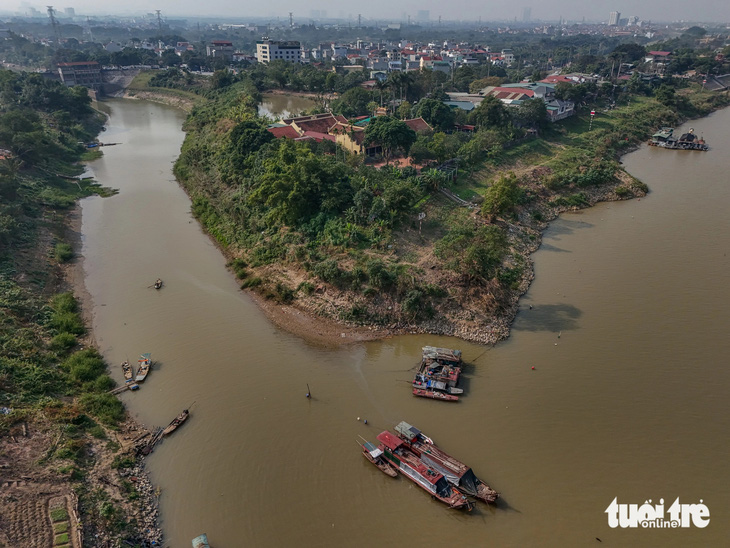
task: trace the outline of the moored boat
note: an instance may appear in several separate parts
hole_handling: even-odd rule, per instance
[[[456,387],[461,371],[461,351],[427,346],[422,348],[422,359],[412,384],[414,395],[447,401],[456,401],[459,397],[443,397],[447,395],[454,396],[463,393],[462,389]]]
[[[139,387],[134,379],[134,373],[132,367],[126,359],[121,365],[122,367],[125,380],[125,385],[131,390],[137,390]]]
[[[397,436],[388,431],[383,431],[376,438],[381,443],[379,447],[387,460],[391,463],[403,474],[430,494],[436,499],[446,504],[451,508],[472,510],[473,504],[468,498],[449,483],[441,473],[425,465],[417,455],[408,447],[406,443]]]
[[[193,548],[210,548],[207,535],[204,533],[191,540]]]
[[[654,133],[648,143],[651,146],[679,150],[694,150],[707,151],[709,148],[703,139],[695,134],[693,128],[678,137],[674,133],[674,128],[669,127],[665,127]]]
[[[365,441],[365,443],[361,444],[362,452],[366,459],[387,475],[393,477],[397,477],[397,469],[386,460],[384,456],[383,450],[377,447],[373,443]]]
[[[429,390],[417,388],[413,388],[413,395],[423,397],[445,401],[458,401],[459,397],[455,395],[445,393],[433,390]]]
[[[185,408],[162,432],[162,436],[168,435],[178,428],[178,427],[188,419],[189,415],[189,410]]]
[[[397,434],[410,450],[417,455],[425,465],[443,474],[447,481],[452,484],[463,493],[474,497],[488,503],[494,503],[500,494],[477,478],[473,471],[470,467],[444,452],[419,430],[403,420],[395,428]]]
[[[144,381],[149,372],[151,365],[151,353],[142,354],[138,362],[140,364],[135,379],[136,382],[140,382]]]
[[[162,280],[159,277],[155,282],[153,286],[157,290],[161,289],[161,288],[163,284]]]

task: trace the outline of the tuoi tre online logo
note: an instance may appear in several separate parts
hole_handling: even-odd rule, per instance
[[[641,505],[618,503],[616,497],[604,512],[608,515],[608,525],[612,528],[688,528],[693,526],[699,528],[706,528],[710,521],[710,511],[701,498],[698,504],[681,504],[678,497],[665,511],[664,499],[660,499],[659,504],[651,505],[651,498]]]

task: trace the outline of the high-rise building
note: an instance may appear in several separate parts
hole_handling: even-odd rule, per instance
[[[531,19],[531,7],[525,7],[523,8],[522,21],[525,22],[529,22]]]
[[[637,25],[639,20],[638,16],[630,16],[628,19],[628,23],[627,21],[628,26],[635,26]]]
[[[612,11],[611,13],[610,11],[609,21],[609,25],[611,26],[615,26],[619,24],[620,18],[621,13],[617,11]]]
[[[74,17],[75,15],[75,9],[73,8],[64,8],[64,12],[66,16],[70,17]]]
[[[428,10],[419,10],[417,13],[417,21],[422,22],[428,22],[430,19],[430,11]]]

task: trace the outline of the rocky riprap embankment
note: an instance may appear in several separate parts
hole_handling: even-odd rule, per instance
[[[158,494],[148,477],[144,467],[143,461],[139,460],[132,468],[120,470],[120,475],[134,484],[139,496],[139,507],[133,517],[137,520],[138,536],[135,540],[144,548],[162,546],[163,532],[158,526],[159,509],[158,504]]]

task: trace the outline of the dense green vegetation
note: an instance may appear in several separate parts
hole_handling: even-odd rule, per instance
[[[74,351],[86,330],[72,293],[54,293],[58,284],[56,266],[73,258],[72,248],[63,238],[63,215],[79,198],[102,190],[92,182],[75,178],[83,171],[79,163],[86,150],[84,143],[92,140],[101,128],[103,117],[91,108],[91,102],[84,88],[68,88],[34,74],[0,71],[0,145],[4,157],[0,162],[0,341],[0,406],[13,408],[15,412],[0,416],[0,431],[36,410],[56,409],[52,414],[69,418],[63,410],[75,395],[81,395],[78,408],[70,416],[78,418],[85,413],[113,426],[123,415],[122,404],[105,393],[114,384],[105,372],[106,367],[100,356],[92,349]]]
[[[609,185],[620,199],[646,193],[646,187],[624,175],[620,185],[618,155],[647,137],[654,128],[706,113],[726,102],[728,97],[701,91],[698,85],[671,79],[656,81],[634,78],[622,86],[587,84],[559,87],[558,94],[579,104],[580,116],[549,125],[543,100],[531,100],[514,109],[489,96],[471,113],[454,113],[437,98],[443,89],[496,83],[479,70],[470,69],[462,85],[447,81],[431,72],[394,74],[371,92],[356,86],[366,75],[322,73],[311,67],[273,63],[248,69],[222,80],[203,93],[211,101],[194,109],[186,123],[187,137],[175,170],[192,197],[194,214],[235,259],[232,265],[243,284],[281,302],[309,298],[321,282],[355,295],[348,309],[337,312],[342,319],[361,322],[419,321],[438,314],[439,304],[451,294],[429,291],[437,279],[423,267],[424,251],[429,248],[440,263],[438,272],[505,297],[520,286],[525,234],[508,228],[515,225],[533,226],[561,209],[589,206],[594,190]],[[393,116],[376,117],[366,128],[364,143],[382,144],[385,159],[406,155],[423,167],[419,172],[411,167],[373,167],[330,142],[274,140],[254,111],[256,93],[269,86],[325,91],[336,90],[339,84],[348,89],[329,105],[334,112],[352,116],[368,114],[385,99],[403,99]],[[469,215],[442,200],[435,191],[445,185],[461,197],[481,203],[480,215]],[[429,135],[417,135],[397,119],[422,115],[436,131]],[[398,251],[423,212],[428,212],[427,228],[405,254]],[[154,77],[161,85],[194,86],[181,71],[167,71]],[[461,173],[455,180],[434,166],[457,158]],[[619,47],[616,54],[631,59],[642,53],[641,45]],[[476,133],[452,132],[455,122],[476,125]],[[303,273],[305,280],[293,284],[280,270]],[[540,138],[526,136],[525,128],[539,129]],[[592,124],[587,118],[590,108],[599,110]]]

